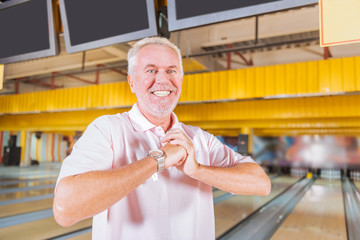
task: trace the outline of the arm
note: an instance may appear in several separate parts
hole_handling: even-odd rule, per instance
[[[190,139],[180,130],[170,131],[162,141],[165,142],[169,142],[173,144],[179,145],[186,149],[188,156],[182,165],[178,166],[178,169],[193,178],[225,191],[237,194],[265,196],[269,194],[271,189],[271,183],[267,175],[259,165],[255,163],[240,163],[236,165],[228,167],[219,167],[200,165],[196,160],[194,147]]]
[[[82,220],[93,216],[107,209],[120,200],[143,183],[157,171],[157,161],[150,157],[146,157],[126,166],[116,169],[101,171],[93,171],[77,175],[65,177],[59,181],[54,198],[53,206],[54,218],[61,226],[70,226],[75,223]],[[185,150],[178,146],[167,144],[161,149],[166,153],[165,164],[165,168],[176,166],[185,157]]]

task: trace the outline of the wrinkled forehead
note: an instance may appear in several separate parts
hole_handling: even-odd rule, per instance
[[[153,45],[148,45],[141,48],[138,54],[138,58],[137,61],[139,65],[139,67],[150,66],[159,66],[175,68],[180,69],[180,65],[178,56],[176,52],[171,48],[167,46],[159,45],[151,44]]]

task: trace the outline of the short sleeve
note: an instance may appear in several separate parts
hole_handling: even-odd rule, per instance
[[[75,144],[71,153],[63,162],[57,182],[61,179],[68,176],[75,175],[91,171],[100,170],[104,170],[111,169],[113,161],[113,148],[112,144],[111,131],[109,121],[106,116],[103,116],[98,118],[91,123],[87,128],[83,134]]]
[[[222,143],[216,137],[209,133],[204,131],[204,136],[206,140],[208,145],[209,153],[210,165],[215,166],[227,167],[236,165],[240,163],[249,162],[254,162],[252,158],[248,156],[243,156],[240,154],[236,152]]]

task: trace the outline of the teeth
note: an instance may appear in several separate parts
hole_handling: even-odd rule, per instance
[[[169,95],[170,93],[170,91],[154,91],[153,94],[160,97],[164,97]]]

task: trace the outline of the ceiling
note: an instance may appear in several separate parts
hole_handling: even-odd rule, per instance
[[[206,26],[183,30],[171,33],[170,40],[180,48],[184,57],[184,68],[185,74],[262,66],[319,60],[328,57],[336,58],[360,55],[360,43],[355,43],[330,47],[328,53],[324,54],[324,49],[319,46],[319,12],[318,5],[236,20]],[[124,43],[72,54],[66,54],[62,33],[59,37],[60,47],[60,52],[57,56],[9,64],[5,65],[4,89],[0,90],[0,95],[48,90],[54,88],[62,88],[82,86],[92,84],[120,81],[126,81],[127,66],[126,55],[128,50],[132,43]]]

